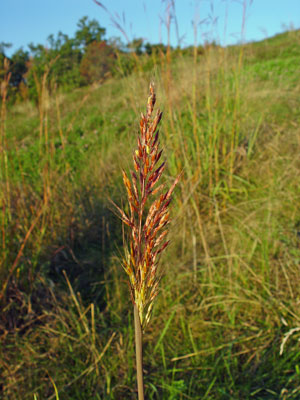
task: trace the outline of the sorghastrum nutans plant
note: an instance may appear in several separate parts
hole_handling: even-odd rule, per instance
[[[158,270],[158,261],[160,253],[166,248],[169,242],[166,238],[169,221],[169,206],[174,188],[178,182],[179,175],[175,180],[171,188],[164,192],[165,184],[158,184],[166,166],[165,162],[159,163],[163,151],[160,147],[158,125],[162,117],[162,112],[158,109],[153,118],[153,113],[156,97],[153,85],[150,83],[150,94],[147,104],[146,114],[141,114],[140,125],[140,132],[137,142],[137,148],[133,155],[134,170],[131,171],[131,180],[123,170],[123,181],[127,191],[130,214],[126,215],[124,211],[117,207],[123,222],[130,227],[129,243],[125,244],[125,256],[123,260],[123,267],[129,277],[132,299],[138,310],[140,321],[143,328],[149,323],[154,300],[158,293],[158,287],[161,276]]]

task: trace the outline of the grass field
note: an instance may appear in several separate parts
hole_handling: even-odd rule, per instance
[[[111,206],[110,199],[122,206],[127,202],[120,169],[130,169],[140,113],[144,108],[150,80],[155,82],[158,106],[164,111],[160,135],[167,164],[165,179],[169,186],[182,169],[183,174],[172,201],[172,223],[169,236],[171,243],[161,261],[164,276],[155,305],[151,322],[144,335],[144,377],[146,399],[242,399],[300,399],[300,364],[299,331],[291,332],[280,355],[281,344],[287,333],[300,326],[300,212],[299,208],[300,144],[300,31],[294,30],[260,42],[226,48],[207,46],[202,54],[189,55],[177,51],[162,59],[152,71],[142,67],[148,63],[141,58],[140,68],[131,76],[107,81],[101,85],[76,90],[67,94],[55,89],[51,81],[40,82],[38,106],[23,102],[7,108],[2,101],[1,125],[0,216],[1,233],[0,248],[0,336],[0,399],[11,400],[42,400],[133,399],[137,397],[134,349],[133,313],[126,277],[120,263],[122,252],[122,227]]]

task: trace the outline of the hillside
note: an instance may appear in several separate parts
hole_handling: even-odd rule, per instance
[[[158,107],[164,110],[160,132],[167,168],[164,180],[169,187],[178,174],[183,171],[172,202],[172,222],[169,235],[170,244],[161,261],[163,275],[151,322],[144,335],[144,366],[146,399],[299,399],[299,331],[291,329],[300,327],[299,303],[300,299],[300,213],[299,209],[300,143],[300,30],[284,33],[260,42],[226,48],[207,46],[198,55],[174,49],[171,54],[141,58],[136,71],[128,76],[111,78],[100,84],[64,92],[45,77],[37,83],[38,103],[23,102],[7,107],[2,97],[1,128],[1,216],[0,373],[4,380],[0,387],[0,398],[12,400],[43,399],[136,399],[136,385],[132,307],[125,274],[121,266],[122,246],[122,226],[113,209],[110,199],[119,205],[127,204],[121,171],[131,169],[140,114],[145,109],[150,81],[155,83]]]

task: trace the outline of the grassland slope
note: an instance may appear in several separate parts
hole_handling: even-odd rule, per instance
[[[161,136],[168,164],[166,181],[172,182],[182,169],[183,175],[174,197],[173,208],[174,223],[170,230],[171,245],[162,262],[164,275],[150,328],[145,332],[145,382],[147,399],[296,399],[300,396],[299,373],[300,351],[296,331],[288,338],[280,356],[280,347],[287,333],[300,326],[299,302],[300,220],[299,201],[300,151],[300,31],[291,31],[260,42],[226,48],[207,46],[203,54],[190,57],[179,51],[161,59],[158,66],[151,71],[143,68],[143,59],[133,75],[69,93],[58,92],[50,81],[41,82],[38,105],[22,103],[5,110],[2,103],[1,147],[1,260],[0,264],[1,294],[0,397],[7,400],[52,399],[131,399],[136,397],[132,318],[129,295],[119,257],[122,245],[122,225],[111,211],[109,198],[120,204],[125,195],[121,182],[121,168],[129,169],[136,136],[138,119],[147,95],[148,82],[154,79],[159,106],[164,112]]]

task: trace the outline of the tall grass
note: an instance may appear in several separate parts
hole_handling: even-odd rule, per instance
[[[130,288],[134,309],[138,393],[139,399],[144,400],[143,368],[142,361],[142,329],[149,323],[154,302],[157,295],[160,276],[158,269],[158,262],[160,255],[168,245],[166,238],[167,232],[166,227],[169,223],[169,206],[172,194],[179,178],[177,178],[170,189],[163,193],[164,184],[158,185],[165,168],[165,161],[159,165],[162,152],[160,148],[158,125],[163,114],[158,110],[154,118],[152,116],[156,100],[153,84],[150,84],[150,95],[148,99],[146,114],[142,114],[140,122],[140,134],[138,138],[138,145],[133,156],[134,168],[131,172],[131,181],[123,170],[123,181],[127,191],[130,213],[127,214],[117,206],[121,219],[130,229],[130,235],[129,244],[125,244],[125,256],[123,262],[123,267],[129,278]]]
[[[5,261],[7,252],[7,248],[6,226],[10,219],[10,184],[8,174],[7,146],[6,133],[6,108],[7,92],[10,79],[10,74],[8,69],[9,65],[7,59],[4,59],[4,63],[3,68],[5,72],[3,80],[1,83],[1,125],[0,129],[1,139],[1,167],[0,165],[1,173],[1,211],[1,244],[2,250],[1,252],[3,256],[1,263],[2,265]]]
[[[2,162],[1,177],[1,288],[7,283],[2,300],[0,366],[3,379],[1,396],[5,399],[55,398],[55,386],[60,399],[130,399],[135,397],[134,332],[128,292],[116,253],[123,239],[119,223],[109,210],[108,196],[119,205],[126,194],[120,175],[120,165],[131,164],[131,155],[128,151],[135,143],[136,110],[142,110],[146,84],[154,74],[162,108],[166,110],[161,125],[166,135],[160,137],[168,163],[164,173],[167,186],[172,186],[172,177],[185,169],[173,202],[173,222],[169,233],[172,243],[161,260],[164,276],[144,339],[145,396],[150,399],[253,399],[297,399],[299,395],[299,348],[296,335],[289,336],[281,356],[280,346],[286,335],[299,325],[299,223],[298,162],[299,74],[296,45],[300,33],[292,32],[263,43],[227,48],[207,45],[202,54],[170,57],[170,87],[166,88],[166,58],[160,59],[155,71],[141,70],[135,75],[109,81],[99,88],[50,95],[43,109],[48,119],[48,149],[43,128],[40,152],[40,113],[28,103],[9,109],[1,103],[6,115],[1,121],[7,159],[7,176]],[[9,214],[7,204],[7,181],[9,185]],[[46,82],[50,94],[52,83]]]

